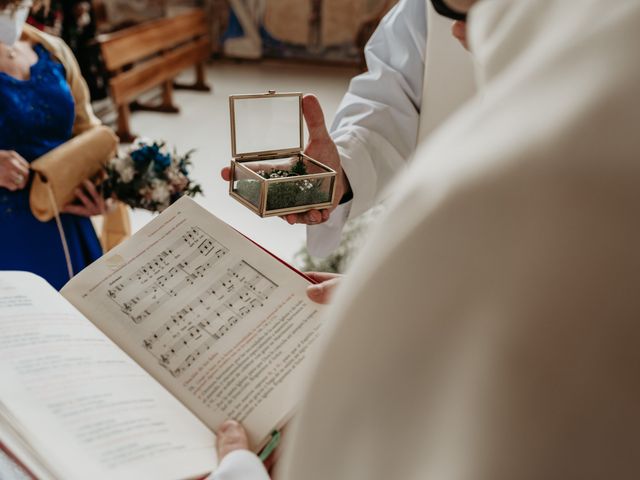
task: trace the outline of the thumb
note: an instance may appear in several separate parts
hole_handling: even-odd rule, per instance
[[[249,450],[249,443],[247,435],[245,431],[240,424],[234,421],[227,421],[222,425],[217,433],[217,447],[219,460],[221,460],[230,453],[237,450]]]
[[[313,95],[305,95],[303,99],[303,114],[309,131],[310,141],[320,141],[329,138],[329,134],[326,127],[323,111],[318,99]]]
[[[307,288],[307,294],[310,299],[314,302],[320,304],[329,304],[334,294],[336,289],[340,283],[341,278],[333,278],[333,279],[323,282],[319,284],[312,285]]]

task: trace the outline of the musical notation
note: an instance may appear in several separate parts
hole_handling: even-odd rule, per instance
[[[107,294],[111,300],[118,304],[122,312],[129,316],[134,323],[140,324],[156,310],[186,287],[193,286],[218,264],[229,252],[227,248],[197,227],[187,228],[184,234],[171,245],[129,276],[109,288]]]
[[[165,368],[175,377],[179,377],[210,350],[214,344],[233,332],[234,328],[248,315],[263,307],[272,294],[278,289],[278,285],[244,260],[234,259],[224,245],[197,227],[186,227],[180,236],[152,258],[133,272],[125,273],[107,288],[105,293],[132,322],[144,329],[143,347]],[[152,314],[157,311],[163,312],[162,320]]]
[[[172,373],[173,377],[178,377],[190,367],[218,341],[230,333],[242,319],[253,311],[262,307],[279,286],[243,260],[229,268],[223,275],[212,282],[202,291],[172,315],[164,324],[142,342],[146,349],[159,360],[160,364]]]

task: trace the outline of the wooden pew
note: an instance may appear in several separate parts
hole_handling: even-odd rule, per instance
[[[176,113],[180,110],[173,104],[173,88],[185,88],[198,91],[211,91],[205,79],[205,62],[210,58],[210,43],[207,20],[204,12],[199,8],[177,16],[156,20],[108,34],[104,34],[97,37],[106,69],[110,75],[109,86],[112,99],[118,110],[118,122],[117,131],[121,141],[128,142],[135,138],[130,131],[130,114],[132,109],[172,113]],[[162,87],[162,103],[156,106],[142,105],[136,101],[140,95],[156,87]],[[174,78],[189,67],[195,67],[196,73],[195,83],[191,85],[182,85],[174,84]]]

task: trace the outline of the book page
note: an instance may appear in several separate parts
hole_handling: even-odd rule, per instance
[[[17,456],[28,451],[27,463],[35,461],[41,470],[58,479],[134,479],[147,478],[173,480],[198,476],[215,469],[215,437],[200,421],[42,279],[31,274],[18,272],[1,272],[0,277],[0,416],[2,443],[19,446]]]
[[[189,199],[184,197],[126,242],[81,273],[63,289],[63,295],[97,325],[214,431],[227,419],[236,419],[246,427],[255,448],[261,447],[274,428],[281,426],[291,414],[300,398],[300,386],[303,382],[305,360],[311,353],[320,335],[320,307],[306,298],[308,281]]]

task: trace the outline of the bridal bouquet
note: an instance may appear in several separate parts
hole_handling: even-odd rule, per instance
[[[178,155],[175,151],[170,153],[164,143],[145,139],[137,139],[124,154],[120,154],[109,162],[106,167],[106,179],[103,185],[104,198],[115,198],[134,208],[140,208],[155,212],[161,212],[184,195],[193,196],[202,193],[201,186],[190,180],[188,170],[191,165],[192,150],[183,155]]]

